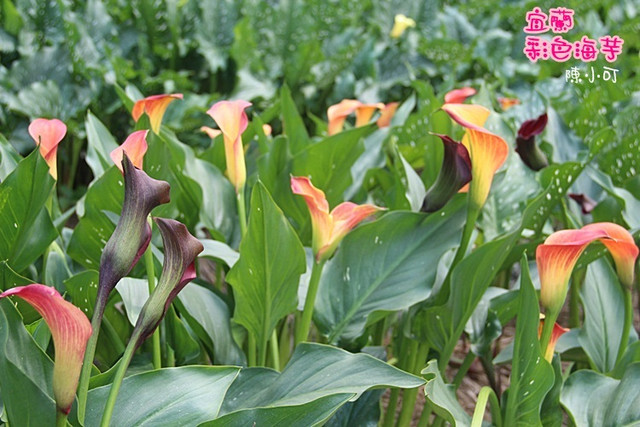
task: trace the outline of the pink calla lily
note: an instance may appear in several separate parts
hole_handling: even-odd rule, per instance
[[[110,153],[110,157],[123,174],[124,172],[122,162],[124,153],[126,153],[135,168],[142,169],[143,167],[143,158],[148,148],[146,138],[148,134],[148,130],[141,130],[132,133],[127,138],[124,143]]]
[[[468,98],[476,94],[478,92],[474,88],[470,87],[462,87],[464,88],[455,89],[450,91],[445,94],[444,99],[445,103],[461,104]]]
[[[174,99],[183,99],[183,94],[179,93],[175,93],[173,94],[163,94],[150,96],[140,100],[135,103],[131,113],[133,118],[137,122],[144,112],[149,118],[152,130],[155,134],[159,134],[161,122],[168,106]]]
[[[51,176],[57,180],[57,147],[66,134],[67,128],[63,122],[57,119],[50,120],[42,118],[38,118],[31,122],[28,128],[29,133],[39,147],[39,150],[49,167]]]

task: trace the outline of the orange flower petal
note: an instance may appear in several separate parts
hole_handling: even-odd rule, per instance
[[[381,112],[380,116],[377,121],[378,128],[382,128],[390,126],[393,117],[396,111],[399,106],[399,102],[392,102],[385,105]]]
[[[368,124],[371,118],[376,111],[384,109],[384,104],[380,103],[374,104],[362,104],[356,108],[355,112],[356,116],[356,120],[355,125],[356,127],[360,127]]]
[[[353,113],[358,107],[362,105],[361,101],[350,99],[345,99],[339,103],[329,107],[327,113],[329,123],[328,126],[328,134],[333,135],[342,131],[346,117]]]
[[[128,136],[125,142],[111,152],[110,157],[123,174],[124,172],[122,165],[123,153],[126,153],[134,166],[139,169],[143,169],[143,158],[147,150],[148,146],[146,139],[149,130],[141,130],[134,132]]]
[[[0,295],[1,298],[13,295],[18,296],[33,306],[40,314],[47,324],[51,332],[54,344],[55,358],[53,381],[54,396],[58,407],[63,412],[68,413],[74,400],[87,341],[91,334],[91,326],[89,321],[79,308],[66,301],[62,297],[54,288],[38,284],[11,288]]]
[[[206,126],[201,126],[200,130],[208,135],[211,139],[215,139],[218,136],[222,134],[222,133],[223,132],[218,129],[214,129],[210,127]]]
[[[521,103],[519,99],[515,98],[498,97],[498,101],[502,110],[505,111],[512,107]]]
[[[471,87],[463,87],[463,88],[452,90],[445,94],[444,99],[445,103],[461,104],[468,98],[476,94],[477,93],[475,89]]]
[[[449,114],[452,119],[462,126],[468,129],[473,129],[487,131],[482,128],[490,114],[490,111],[486,108],[482,106],[469,104],[454,104],[452,103],[443,105],[442,109]]]
[[[463,138],[462,142],[468,150],[472,165],[472,179],[469,184],[471,200],[477,208],[482,207],[488,195],[495,172],[500,168],[507,158],[509,151],[507,143],[500,137],[486,131],[481,131],[473,129],[469,129]]]
[[[297,177],[291,176],[291,188],[293,193],[299,195],[303,196],[308,207],[311,217],[313,235],[312,242],[314,253],[318,254],[321,248],[327,244],[330,240],[333,227],[333,221],[329,211],[329,206],[323,191],[315,187],[307,177]]]
[[[343,202],[334,208],[331,214],[334,221],[334,227],[332,235],[332,240],[340,240],[352,229],[365,219],[370,216],[383,209],[377,206],[369,204],[358,205],[351,202]]]
[[[63,122],[57,119],[50,120],[42,118],[38,118],[31,122],[28,129],[30,135],[39,146],[39,150],[42,156],[50,168],[50,173],[54,179],[57,179],[57,168],[56,159],[57,147],[66,134],[67,128]]]
[[[175,93],[173,94],[165,94],[149,96],[141,100],[136,101],[132,110],[132,117],[137,122],[143,113],[146,113],[150,120],[151,127],[154,133],[159,134],[162,119],[169,104],[175,99],[183,99],[183,94],[179,93]]]
[[[546,360],[551,363],[553,356],[556,344],[558,340],[562,335],[570,330],[561,326],[556,322],[553,327],[551,337],[548,344],[545,355]],[[540,337],[544,325],[544,321],[545,320],[541,319],[539,324],[538,335]]]
[[[614,261],[618,275],[623,285],[632,288],[634,281],[634,274],[635,264],[638,257],[639,251],[631,234],[625,229],[617,224],[605,222],[591,224],[583,227],[582,230],[586,230],[606,234],[607,238],[600,239],[610,252]]]

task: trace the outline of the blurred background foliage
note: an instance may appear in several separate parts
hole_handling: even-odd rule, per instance
[[[478,0],[455,2],[439,0],[268,0],[86,0],[2,0],[0,19],[0,131],[23,155],[35,146],[25,130],[30,120],[37,117],[58,117],[68,125],[70,143],[61,144],[59,157],[64,164],[61,190],[72,203],[93,178],[84,160],[86,141],[85,118],[90,110],[121,142],[135,125],[123,105],[122,90],[134,98],[160,93],[184,92],[186,100],[171,106],[165,122],[181,139],[196,148],[207,148],[212,142],[197,129],[209,122],[204,110],[221,98],[243,98],[254,102],[253,114],[267,112],[262,118],[272,124],[276,135],[282,130],[277,114],[279,89],[286,83],[311,135],[322,133],[321,121],[326,119],[326,107],[348,97],[373,102],[403,101],[416,91],[419,104],[402,128],[395,131],[402,154],[416,169],[423,169],[431,130],[436,97],[453,88],[465,85],[486,88],[497,111],[499,96],[518,97],[523,104],[504,113],[514,132],[522,121],[532,118],[549,106],[558,111],[571,130],[562,146],[551,147],[557,160],[567,160],[562,151],[572,149],[571,138],[580,139],[607,124],[614,124],[618,136],[600,157],[600,168],[611,176],[614,185],[627,187],[637,194],[640,184],[634,177],[638,168],[639,68],[640,8],[636,0],[567,0],[563,6],[575,9],[575,27],[564,37],[572,42],[585,35],[595,38],[608,34],[624,38],[624,52],[613,65],[619,71],[616,83],[600,81],[572,85],[565,82],[565,71],[572,66],[587,67],[578,61],[531,63],[523,54],[525,13],[536,5],[545,10],[559,5],[550,1],[506,1],[499,6]],[[412,18],[418,24],[396,39],[389,36],[395,14],[400,13]],[[610,64],[601,59],[591,64],[597,69]]]

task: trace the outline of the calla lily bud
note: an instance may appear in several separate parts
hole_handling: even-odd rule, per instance
[[[303,196],[310,212],[312,225],[312,241],[313,251],[318,262],[328,259],[332,256],[341,240],[345,237],[348,232],[365,219],[379,211],[385,209],[370,204],[358,205],[351,202],[344,202],[338,205],[330,212],[328,203],[323,191],[315,187],[307,177],[295,177],[291,176],[291,186],[293,193]]]
[[[68,414],[75,397],[77,387],[87,342],[91,334],[92,329],[88,319],[80,309],[64,299],[54,288],[39,284],[30,285],[12,288],[0,294],[0,298],[14,295],[20,297],[34,307],[42,317],[50,329],[54,345],[55,355],[53,378],[53,386],[54,396],[58,410],[64,414]]]
[[[462,87],[464,88],[455,89],[450,91],[445,94],[444,99],[445,103],[461,104],[468,98],[476,94],[477,93],[475,89],[471,87]]]
[[[157,286],[143,307],[137,322],[133,336],[138,338],[137,346],[141,344],[147,337],[151,335],[164,316],[172,301],[187,284],[196,277],[195,261],[197,256],[204,248],[201,242],[189,233],[185,225],[172,219],[154,218],[162,236],[165,252],[163,270]]]
[[[551,363],[553,356],[556,344],[559,338],[565,333],[570,330],[561,326],[556,322],[554,325],[548,345],[544,356],[547,361]],[[539,325],[538,334],[539,338],[541,336],[545,320],[541,318]]]
[[[579,194],[573,193],[569,193],[569,197],[575,201],[580,205],[582,213],[585,215],[589,214],[594,209],[597,204],[596,202],[586,195],[581,193]]]
[[[125,189],[124,203],[119,221],[102,254],[100,266],[100,275],[98,295],[98,299],[102,304],[106,303],[108,296],[120,279],[127,275],[145,251],[151,238],[151,229],[147,221],[147,217],[154,208],[170,201],[169,195],[170,187],[167,182],[156,180],[150,177],[143,171],[135,168],[125,152],[122,163],[124,171]]]
[[[394,25],[389,35],[393,38],[399,38],[404,32],[408,28],[416,26],[416,22],[413,19],[409,18],[402,14],[397,14],[394,18]]]
[[[49,119],[39,118],[30,123],[28,130],[29,133],[39,147],[39,151],[49,167],[51,176],[57,180],[57,147],[66,134],[67,128],[63,122],[57,119],[47,120]]]
[[[468,151],[464,145],[455,141],[448,136],[438,134],[444,145],[444,152],[443,163],[438,176],[436,180],[426,193],[422,208],[421,210],[425,212],[434,212],[440,209],[463,187],[472,179],[471,171],[472,167]]]
[[[167,94],[155,95],[139,100],[135,103],[131,113],[133,118],[137,122],[144,112],[149,118],[152,130],[155,134],[159,134],[161,123],[166,110],[171,102],[176,99],[183,99],[183,94],[179,93]]]
[[[220,101],[213,105],[207,112],[216,122],[223,135],[227,168],[227,172],[229,179],[234,186],[237,193],[243,187],[246,181],[246,168],[244,154],[244,149],[241,136],[248,126],[248,118],[245,109],[252,105],[249,101],[237,100],[235,101]],[[214,134],[204,128],[204,130],[213,138]]]
[[[546,113],[533,120],[525,121],[520,128],[516,140],[516,151],[527,166],[533,170],[538,171],[545,167],[549,164],[546,156],[536,143],[535,136],[540,134],[545,129],[548,118]]]

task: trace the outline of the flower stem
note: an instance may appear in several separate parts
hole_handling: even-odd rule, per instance
[[[632,293],[630,288],[624,287],[623,294],[624,292],[624,302],[625,308],[623,329],[616,361],[616,363],[620,361],[627,347],[631,326],[633,322],[633,314]]]
[[[546,355],[547,348],[549,344],[551,337],[554,325],[558,317],[560,309],[556,310],[551,310],[545,313],[545,319],[544,319],[542,332],[540,336],[540,344],[542,355]]]
[[[451,272],[457,264],[463,259],[467,251],[470,242],[471,236],[475,227],[479,212],[479,209],[469,204],[467,212],[467,220],[466,220],[463,232],[462,239],[450,268]]]
[[[56,411],[56,427],[66,427],[67,423],[67,414],[58,409]]]
[[[120,362],[112,383],[101,421],[101,427],[108,427],[112,416],[118,394],[127,369],[135,352],[140,333],[136,332],[130,339]]]
[[[476,356],[469,348],[469,350],[455,376],[452,383],[456,391],[460,386],[465,376],[476,357]]]
[[[314,307],[316,297],[319,285],[319,281],[326,261],[322,260],[314,263],[312,269],[311,277],[310,279],[301,321],[296,330],[295,345],[305,341],[308,339]]]
[[[147,274],[149,294],[150,296],[155,289],[155,271],[152,250],[152,245],[149,245],[146,250],[144,256],[144,260]],[[160,324],[152,334],[152,361],[154,369],[160,369],[162,366],[160,339]]]
[[[271,339],[269,344],[271,353],[272,365],[275,370],[280,371],[280,362],[279,347],[277,333],[275,328],[272,333]]]
[[[486,386],[481,389],[478,398],[471,423],[471,427],[481,427],[482,425],[487,402],[491,405],[490,406],[492,417],[492,423],[498,427],[502,427],[502,417],[501,417],[499,404],[495,392],[490,387]]]
[[[397,426],[402,427],[411,425],[412,418],[415,408],[415,403],[419,387],[411,389],[405,389],[403,392],[403,397],[402,408],[397,422]],[[425,343],[420,343],[417,347],[415,346],[411,347],[413,351],[414,355],[411,359],[412,365],[408,367],[411,373],[418,375],[424,364],[429,352],[429,346]]]
[[[247,220],[245,202],[245,197],[244,193],[246,188],[243,186],[238,190],[237,195],[237,207],[241,231],[241,235],[244,239],[247,229]]]

